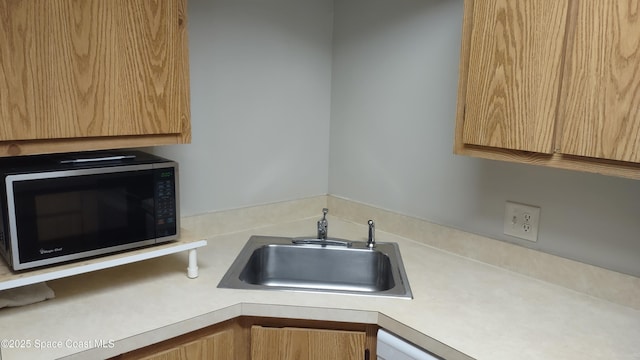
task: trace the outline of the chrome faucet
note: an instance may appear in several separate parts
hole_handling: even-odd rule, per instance
[[[369,220],[368,222],[369,228],[367,246],[369,249],[373,249],[375,246],[375,224],[373,220]]]
[[[327,212],[328,214],[328,209],[323,207],[322,212],[323,210],[323,218],[317,222],[317,238],[322,240],[326,240],[327,239],[328,229],[328,222],[326,218]]]

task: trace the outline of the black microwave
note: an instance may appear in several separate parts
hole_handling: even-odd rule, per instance
[[[0,252],[13,270],[22,270],[103,255],[175,240],[179,238],[178,163],[140,151],[121,151],[115,152],[97,151],[91,152],[27,156],[0,159]]]

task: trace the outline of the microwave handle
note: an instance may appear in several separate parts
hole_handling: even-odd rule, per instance
[[[136,155],[120,155],[116,156],[109,156],[89,158],[85,158],[67,159],[58,161],[61,164],[75,164],[93,162],[107,161],[122,160],[126,160],[135,159]]]

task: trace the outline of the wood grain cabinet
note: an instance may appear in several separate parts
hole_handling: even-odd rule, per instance
[[[199,360],[204,359],[227,360],[352,360],[376,359],[377,325],[310,320],[252,317],[243,317],[230,320],[117,356],[111,360],[143,359],[148,360]]]
[[[366,333],[362,331],[346,331],[300,328],[274,328],[258,326],[253,326],[251,330],[251,360],[270,360],[274,359],[287,360],[360,360],[365,359],[366,345]]]
[[[132,147],[190,142],[189,84],[186,0],[141,0],[137,1],[123,0],[0,0],[0,131],[0,156],[110,148]]]
[[[150,355],[139,358],[139,360],[196,360],[205,359],[228,360],[234,360],[234,335],[232,330],[225,330],[218,333],[205,336],[200,339],[189,342],[185,344],[177,345],[172,348]]]
[[[591,0],[465,0],[464,18],[455,142],[455,152],[459,154],[593,172],[640,179],[640,0],[605,1]]]
[[[247,358],[242,354],[248,354],[246,340],[242,335],[242,330],[238,322],[232,320],[194,331],[171,339],[122,354],[110,359],[113,360],[199,360],[204,359],[227,360],[234,360]]]

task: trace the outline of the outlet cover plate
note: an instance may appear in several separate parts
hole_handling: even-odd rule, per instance
[[[540,215],[540,207],[523,204],[507,201],[505,206],[504,225],[504,234],[535,242],[537,241]]]

